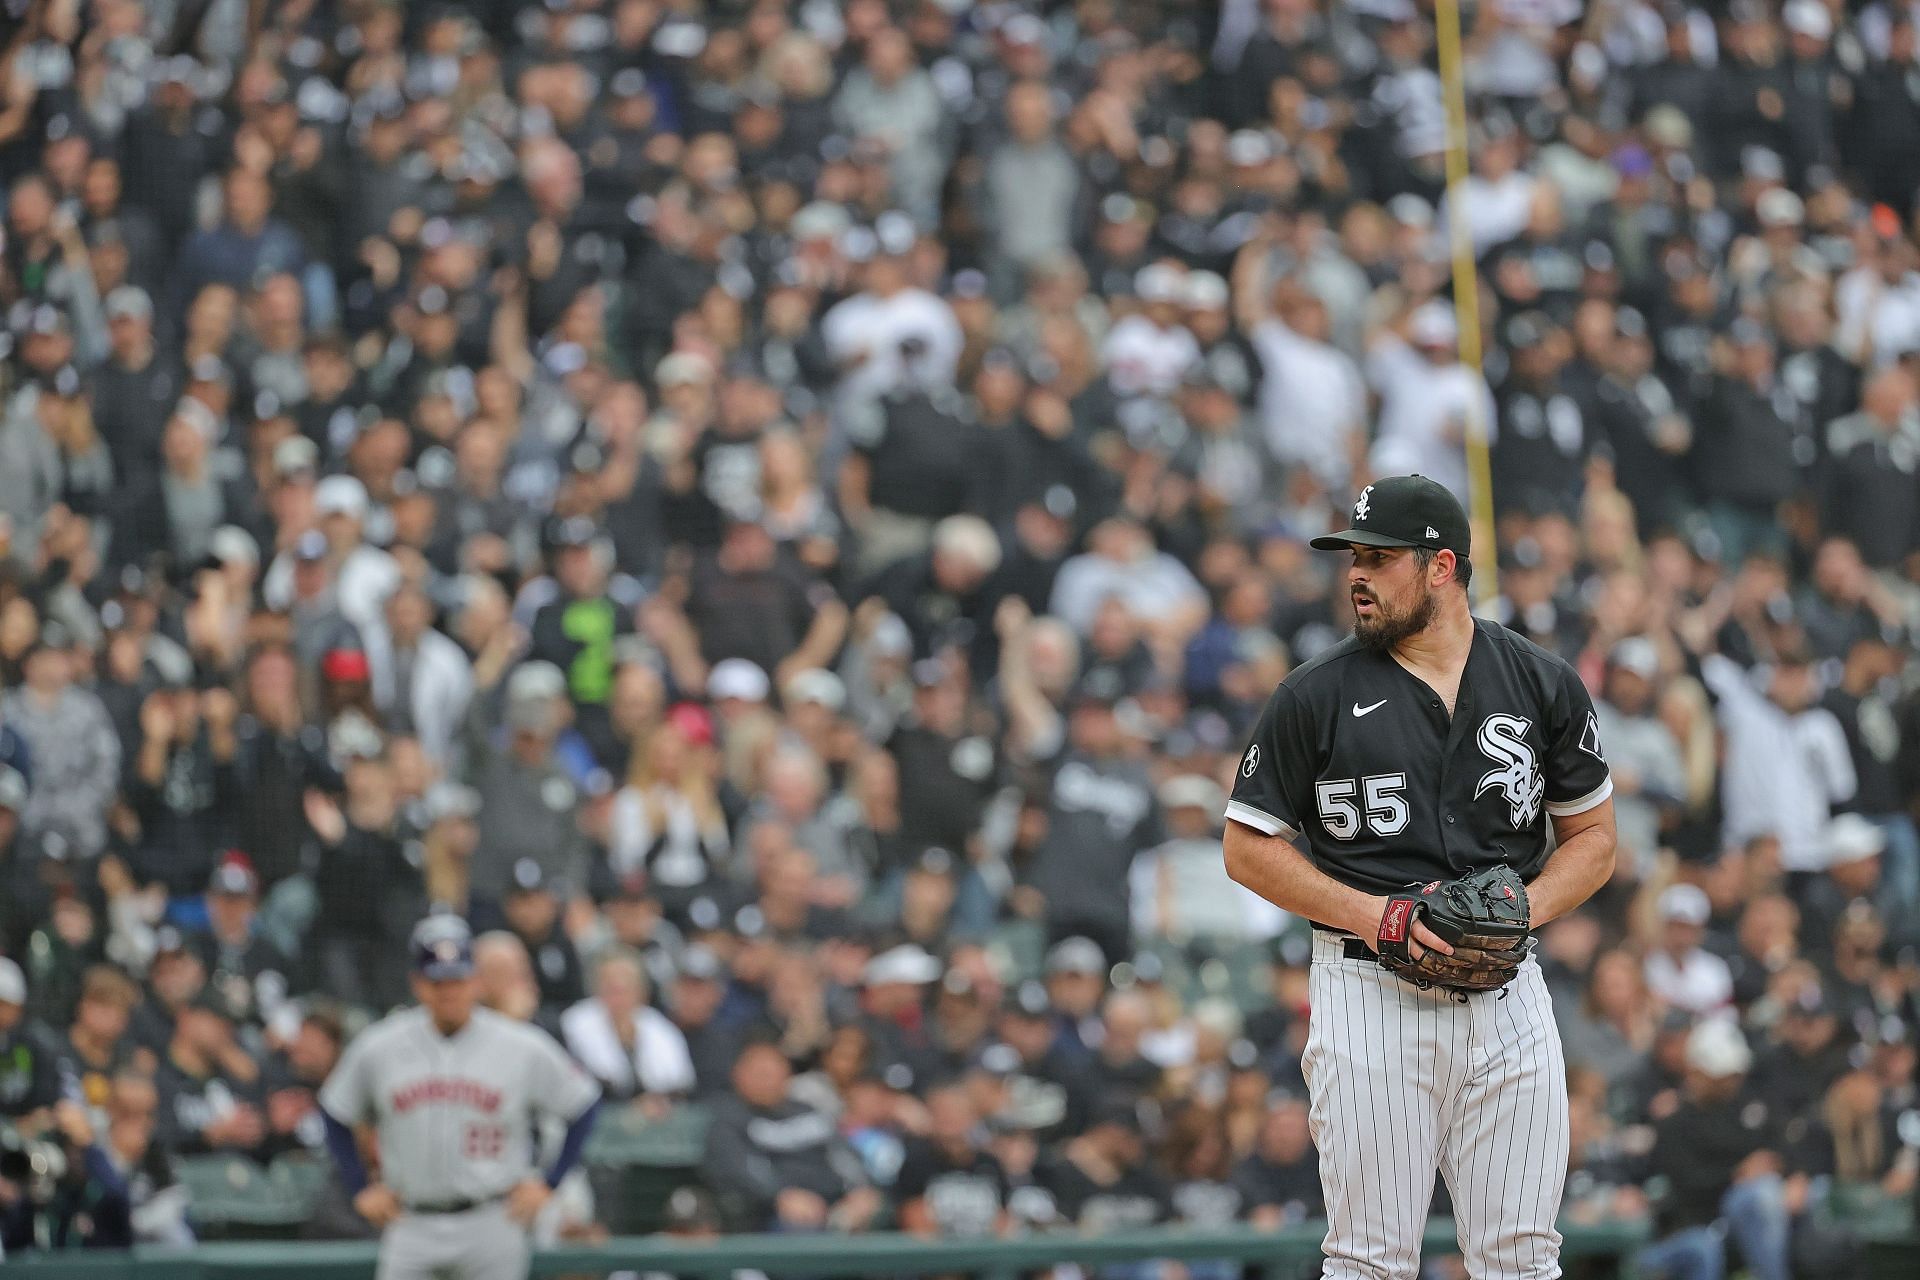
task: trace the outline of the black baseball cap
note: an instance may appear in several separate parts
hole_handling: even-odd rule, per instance
[[[1340,551],[1356,546],[1383,548],[1420,547],[1451,550],[1461,555],[1469,554],[1471,539],[1467,514],[1450,491],[1435,481],[1417,474],[1384,478],[1364,487],[1352,507],[1352,527],[1310,540],[1314,549]]]
[[[465,920],[456,915],[440,914],[427,917],[416,926],[411,937],[410,946],[413,970],[432,982],[470,977],[474,969],[472,932]]]

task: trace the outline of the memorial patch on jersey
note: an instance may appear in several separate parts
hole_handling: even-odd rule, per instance
[[[1241,771],[1241,775],[1246,778],[1252,778],[1258,767],[1260,753],[1258,743],[1249,746]]]
[[[1477,734],[1476,741],[1480,751],[1499,766],[1480,777],[1474,794],[1477,799],[1493,788],[1499,790],[1508,802],[1513,826],[1517,828],[1528,828],[1539,814],[1545,787],[1533,750],[1524,739],[1532,721],[1525,718],[1503,713],[1486,716]]]
[[[1596,714],[1589,712],[1579,743],[1579,748],[1597,760],[1606,763],[1601,745]]]

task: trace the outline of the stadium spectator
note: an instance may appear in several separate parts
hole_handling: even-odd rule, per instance
[[[604,1094],[617,1100],[667,1099],[692,1092],[695,1076],[685,1037],[660,1011],[648,1004],[649,989],[644,967],[637,953],[618,949],[606,951],[596,960],[593,996],[570,1007],[560,1018],[568,1049],[601,1083]]]
[[[1663,890],[1657,903],[1661,927],[1660,945],[1644,961],[1648,987],[1670,1007],[1696,1015],[1721,1009],[1732,999],[1732,982],[1726,961],[1701,946],[1712,909],[1707,894],[1696,885],[1681,882]]]
[[[737,1229],[819,1230],[831,1226],[849,1230],[862,1228],[882,1206],[879,1192],[865,1184],[829,1117],[788,1098],[790,1071],[784,1055],[772,1042],[752,1041],[742,1047],[732,1067],[733,1095],[719,1102],[707,1146],[705,1173]]]
[[[998,1161],[978,1145],[979,1121],[966,1084],[958,1079],[933,1083],[922,1095],[930,1121],[926,1138],[908,1141],[892,1193],[902,1228],[919,1233],[965,1238],[998,1235],[1005,1229],[1004,1202],[1008,1187]]]
[[[1304,1101],[1297,1097],[1285,1095],[1269,1098],[1253,1151],[1233,1169],[1231,1183],[1240,1196],[1245,1215],[1257,1225],[1279,1227],[1320,1215],[1323,1209],[1316,1157],[1310,1138]]]
[[[1721,1018],[1700,1022],[1687,1039],[1685,1096],[1672,1113],[1658,1123],[1649,1165],[1668,1179],[1670,1188],[1657,1213],[1665,1239],[1641,1255],[1640,1264],[1677,1276],[1708,1276],[1724,1274],[1726,1240],[1732,1240],[1757,1277],[1789,1276],[1788,1233],[1790,1199],[1805,1196],[1798,1174],[1790,1192],[1778,1146],[1781,1119],[1744,1090],[1753,1055],[1739,1029]],[[1714,1225],[1725,1217],[1725,1236]]]

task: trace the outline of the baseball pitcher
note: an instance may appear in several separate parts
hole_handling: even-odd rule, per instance
[[[1436,1169],[1450,1188],[1468,1273],[1477,1280],[1548,1280],[1559,1275],[1557,1218],[1568,1154],[1568,1110],[1561,1044],[1529,932],[1584,902],[1611,875],[1615,841],[1610,779],[1588,693],[1565,661],[1469,611],[1469,529],[1464,510],[1443,486],[1417,475],[1367,485],[1353,507],[1351,528],[1312,541],[1316,549],[1352,551],[1348,580],[1355,634],[1299,667],[1273,692],[1244,755],[1226,813],[1225,860],[1234,879],[1314,924],[1309,1038],[1303,1058],[1329,1219],[1324,1246],[1327,1280],[1414,1280]]]

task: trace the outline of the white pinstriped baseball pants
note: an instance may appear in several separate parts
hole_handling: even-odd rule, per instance
[[[1560,1275],[1557,1218],[1567,1165],[1569,1137],[1565,1063],[1550,1000],[1538,963],[1530,957],[1505,993],[1470,994],[1463,1004],[1442,990],[1422,991],[1367,960],[1346,960],[1341,939],[1316,929],[1310,975],[1310,1032],[1302,1063],[1310,1092],[1310,1119],[1328,1211],[1325,1280],[1414,1280],[1437,1168],[1453,1198],[1460,1246],[1472,1280],[1552,1280]]]

